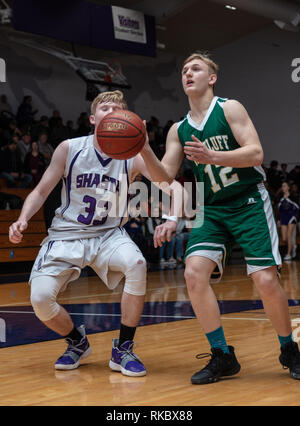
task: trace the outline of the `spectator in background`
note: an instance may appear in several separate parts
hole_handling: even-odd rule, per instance
[[[177,226],[175,238],[175,254],[177,263],[180,264],[183,262],[184,248],[186,247],[184,247],[187,242],[188,241],[191,229],[187,227],[185,218],[181,218]]]
[[[296,165],[290,172],[290,180],[297,184],[298,188],[300,188],[300,165]]]
[[[282,182],[287,181],[291,180],[290,179],[289,174],[287,171],[287,163],[282,163],[281,166],[281,170],[279,171]]]
[[[163,143],[165,144],[167,136],[168,133],[171,127],[174,123],[174,121],[172,120],[168,120],[166,124],[163,129],[162,134]]]
[[[282,182],[280,173],[278,170],[278,163],[276,160],[272,160],[274,161],[271,161],[270,168],[267,172],[267,178],[268,186],[271,197],[275,197],[278,190],[281,186]]]
[[[163,269],[167,267],[171,268],[175,268],[177,263],[173,256],[174,252],[175,240],[175,236],[173,236],[170,241],[165,241],[159,249],[159,260],[160,268]],[[148,217],[146,223],[148,232],[152,237],[152,247],[153,245],[153,237],[155,229],[158,225],[160,225],[166,221],[162,217],[162,203],[160,201],[159,206],[153,209],[154,217]]]
[[[79,117],[77,121],[77,137],[85,136],[90,134],[91,132],[91,125],[90,123],[88,114],[86,112],[82,112]]]
[[[77,136],[77,133],[75,129],[74,128],[74,122],[72,120],[68,120],[66,124],[67,131],[68,133],[68,137],[69,139],[74,138]]]
[[[19,151],[17,148],[17,143],[13,140],[11,140],[6,148],[2,152],[0,158],[0,177],[6,180],[8,187],[16,187],[19,183],[19,187],[24,188],[30,187],[32,180],[32,176],[29,174],[23,172],[23,165]]]
[[[50,132],[52,132],[52,130],[57,124],[59,120],[60,118],[61,120],[61,115],[60,111],[56,110],[53,110],[52,115],[49,120],[49,124]]]
[[[34,188],[39,182],[45,170],[45,160],[43,156],[39,151],[39,146],[37,142],[33,141],[31,145],[30,151],[26,154],[24,164],[24,171],[32,176],[32,182]]]
[[[134,241],[141,251],[145,258],[147,258],[147,246],[145,238],[145,233],[143,228],[144,226],[143,218],[141,216],[138,216],[134,217],[129,217],[129,218],[128,222],[124,225],[124,227],[132,240]]]
[[[21,139],[18,140],[17,145],[19,151],[21,156],[21,160],[23,164],[27,153],[30,151],[31,147],[31,135],[28,133],[22,135]]]
[[[10,113],[12,116],[12,109],[9,103],[8,102],[7,96],[4,94],[3,93],[0,97],[0,114],[4,111]]]
[[[30,126],[32,126],[34,122],[34,117],[38,110],[33,110],[32,103],[32,97],[29,95],[25,96],[21,104],[19,105],[17,113],[17,121],[19,125],[22,125],[27,124]]]
[[[50,136],[49,120],[47,116],[43,115],[40,119],[39,122],[37,122],[32,131],[32,138],[33,140],[37,140],[40,133],[47,133],[48,137]]]
[[[3,144],[6,145],[7,145],[14,135],[18,135],[19,139],[22,135],[22,134],[21,130],[18,128],[17,124],[17,121],[13,119],[9,121],[8,126],[3,132]]]
[[[295,243],[293,239],[293,235],[296,229],[299,211],[299,206],[291,194],[289,182],[283,182],[281,187],[282,191],[282,196],[278,204],[278,212],[281,230],[282,238],[283,242],[287,245],[287,253],[283,260],[287,261],[292,260],[296,255],[296,248]]]
[[[49,165],[54,151],[53,147],[48,143],[48,137],[47,133],[44,133],[44,132],[40,134],[38,140],[39,151],[43,156],[45,160],[45,163],[46,167]]]
[[[57,117],[56,123],[53,128],[52,126],[51,137],[51,143],[54,148],[55,148],[63,141],[68,139],[69,138],[69,134],[68,130],[66,126],[64,126],[63,121],[61,117]]]

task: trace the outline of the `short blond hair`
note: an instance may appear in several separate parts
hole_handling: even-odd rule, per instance
[[[184,61],[182,66],[182,70],[183,69],[185,65],[195,59],[199,59],[205,63],[206,63],[209,69],[209,72],[212,74],[217,74],[219,70],[219,66],[212,60],[207,52],[196,51],[188,56]]]
[[[103,103],[112,102],[119,104],[125,109],[127,109],[128,108],[122,92],[118,90],[115,91],[99,93],[95,99],[93,101],[91,105],[91,114],[94,115],[96,111],[96,108],[99,103]]]

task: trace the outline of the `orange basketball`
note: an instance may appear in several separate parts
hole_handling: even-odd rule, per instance
[[[131,111],[125,110],[119,110],[106,115],[99,124],[97,130],[97,140],[101,150],[110,157],[116,159],[128,159],[138,154],[144,146],[146,138],[146,132],[144,124],[140,117]]]

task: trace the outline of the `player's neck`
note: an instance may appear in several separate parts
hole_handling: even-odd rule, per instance
[[[189,96],[190,112],[191,118],[196,122],[201,122],[207,111],[214,97],[214,93],[211,91],[207,91],[206,93],[201,96],[197,95],[197,96]]]

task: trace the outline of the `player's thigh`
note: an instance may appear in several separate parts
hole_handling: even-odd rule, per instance
[[[228,255],[232,247],[233,243],[232,237],[222,222],[223,214],[222,209],[210,206],[205,208],[204,221],[202,226],[193,228],[190,235],[186,249],[185,256],[185,260],[186,264],[197,264],[197,259],[189,261],[190,258],[195,257],[201,257],[209,260],[215,263],[215,269],[211,274],[211,279],[214,281],[219,281],[223,273]],[[209,261],[207,264],[211,264]]]
[[[134,272],[133,271],[140,272],[136,275],[140,279],[142,275],[145,282],[146,266],[146,261],[137,245],[133,242],[124,229],[116,228],[113,233],[110,234],[108,238],[102,241],[97,254],[94,259],[93,263],[90,265],[92,268],[104,282],[109,289],[113,289],[117,286],[124,276],[130,280]]]

